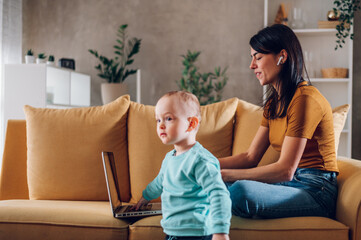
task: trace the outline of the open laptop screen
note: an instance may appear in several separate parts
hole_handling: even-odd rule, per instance
[[[114,165],[115,165],[114,156],[112,152],[102,152],[103,164],[106,177],[107,185],[108,183],[109,200],[112,207],[114,213],[115,211],[121,204],[119,193],[117,176],[115,170],[116,169]]]

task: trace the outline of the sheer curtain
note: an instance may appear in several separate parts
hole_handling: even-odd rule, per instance
[[[1,82],[0,87],[0,150],[0,168],[1,168],[3,148],[4,146],[4,139],[6,127],[3,117],[3,98],[5,89],[4,88],[4,82],[3,78],[4,72],[4,64],[15,63],[22,63],[22,0],[0,0],[0,78]]]

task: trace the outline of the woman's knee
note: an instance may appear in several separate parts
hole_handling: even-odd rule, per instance
[[[254,183],[253,181],[245,180],[241,180],[236,182],[229,188],[230,193],[230,197],[232,201],[232,213],[235,215],[245,217],[251,217],[255,214],[254,211],[256,208],[256,206],[252,192],[254,191]]]

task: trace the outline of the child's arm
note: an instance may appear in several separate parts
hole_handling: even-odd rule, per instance
[[[163,161],[160,171],[157,176],[152,182],[148,184],[146,188],[143,192],[142,197],[138,202],[132,209],[137,210],[150,202],[150,200],[158,198],[161,194],[163,190],[163,184],[162,186],[163,178],[163,171],[164,167],[163,166],[165,161]]]
[[[142,197],[135,206],[132,207],[132,211],[134,208],[134,210],[138,210],[143,206],[148,204],[150,202],[147,200],[143,197]]]
[[[194,167],[195,175],[197,183],[201,186],[206,193],[207,193],[210,204],[210,221],[213,237],[213,239],[227,239],[229,231],[230,226],[231,212],[231,201],[229,192],[226,187],[222,179],[219,166],[218,161],[212,161],[209,159],[200,159]]]
[[[217,234],[213,234],[212,240],[228,240],[230,239],[228,235],[229,234],[223,234],[215,233]]]

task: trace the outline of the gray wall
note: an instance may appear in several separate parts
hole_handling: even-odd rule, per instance
[[[113,56],[113,46],[115,42],[117,29],[122,24],[128,23],[129,35],[138,37],[142,39],[141,51],[135,58],[134,67],[141,68],[142,82],[142,103],[149,104],[155,104],[157,99],[167,91],[179,89],[175,81],[181,79],[182,63],[181,54],[186,54],[187,50],[202,51],[199,60],[199,66],[202,71],[212,71],[215,66],[229,66],[228,73],[229,81],[224,92],[224,99],[236,96],[257,104],[261,102],[262,94],[262,89],[252,72],[248,68],[250,61],[250,51],[248,43],[250,37],[263,27],[263,0],[184,0],[178,1],[170,0],[44,0],[23,0],[23,52],[31,48],[37,53],[42,52],[55,55],[56,60],[63,57],[76,59],[76,71],[90,74],[92,78],[92,105],[101,105],[99,86],[102,81],[97,75],[97,71],[93,67],[99,62],[88,52],[89,48],[97,50],[107,56]]]
[[[23,0],[23,54],[31,47],[36,53],[42,52],[55,55],[56,60],[63,57],[76,59],[76,70],[91,75],[92,79],[92,105],[101,105],[101,100],[99,88],[102,81],[98,76],[94,66],[98,63],[96,59],[88,53],[88,49],[95,49],[107,56],[113,56],[113,46],[115,42],[117,28],[122,24],[129,24],[129,35],[142,38],[141,52],[136,57],[134,67],[142,69],[142,103],[149,104],[155,104],[157,99],[165,92],[177,89],[175,81],[180,79],[182,67],[180,55],[185,54],[188,49],[202,51],[199,60],[199,66],[202,71],[210,71],[216,66],[229,66],[228,74],[230,78],[224,93],[224,98],[237,97],[253,103],[260,104],[262,96],[262,89],[252,72],[248,67],[250,62],[248,41],[250,37],[263,27],[264,0],[106,0]],[[361,160],[361,97],[360,93],[361,87],[361,47],[356,43],[361,41],[361,13],[357,12],[355,21],[353,103],[353,145],[352,156]]]

